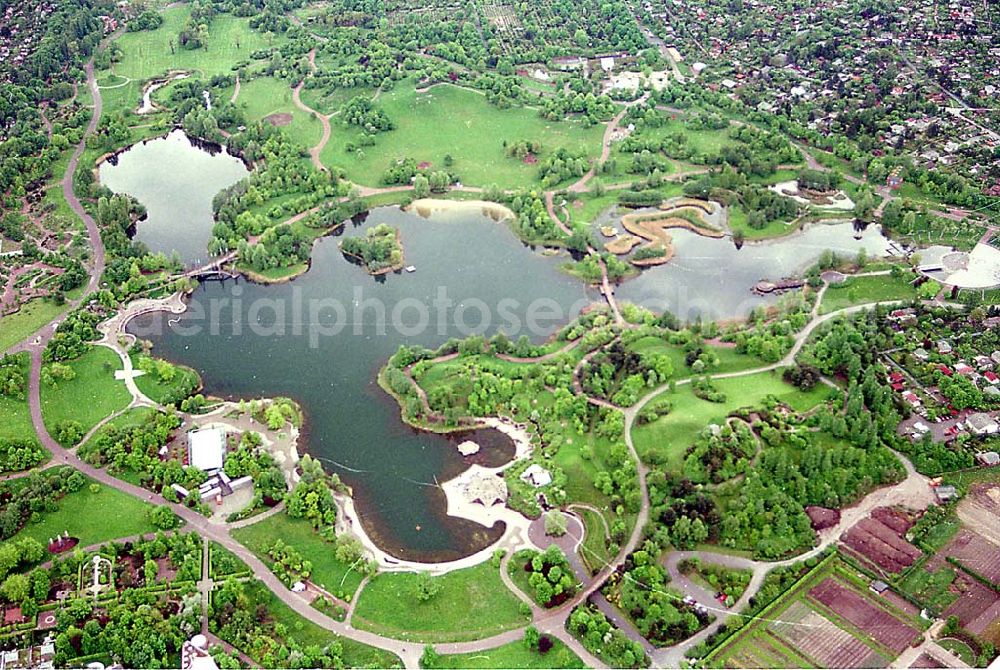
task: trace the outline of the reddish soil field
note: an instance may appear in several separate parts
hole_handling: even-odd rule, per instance
[[[951,591],[958,594],[958,598],[944,612],[945,616],[957,616],[961,624],[971,632],[978,634],[987,628],[994,619],[1000,615],[1000,594],[989,588],[961,571],[957,571],[956,578],[950,587]]]
[[[876,606],[855,591],[844,586],[832,578],[828,578],[809,591],[809,596],[872,637],[876,641],[897,653],[907,648],[919,634],[917,630],[901,621],[886,611]]]
[[[937,668],[943,668],[946,666],[943,665],[933,657],[923,652],[909,667],[914,668],[928,669]]]
[[[806,506],[805,511],[809,517],[814,530],[822,530],[836,525],[840,519],[840,511],[816,506]]]
[[[888,507],[880,507],[872,510],[871,517],[894,531],[899,536],[903,538],[915,522],[911,517],[900,510]]]
[[[994,583],[1000,583],[1000,548],[977,533],[963,526],[956,534],[951,541],[942,551],[943,555],[954,557],[970,570],[984,577]]]
[[[888,661],[862,642],[801,601],[796,601],[780,615],[780,622],[770,624],[769,628],[790,646],[825,668],[869,668],[884,667]]]
[[[841,538],[844,544],[882,569],[894,573],[900,572],[914,563],[922,554],[921,550],[903,539],[902,535],[881,520],[874,518],[868,518],[861,521],[846,532]],[[898,528],[903,525],[899,518],[894,516],[882,515]]]

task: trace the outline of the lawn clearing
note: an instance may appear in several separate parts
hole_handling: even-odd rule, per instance
[[[241,90],[236,105],[244,111],[250,120],[260,120],[272,115],[281,114],[291,115],[291,122],[280,126],[289,139],[304,148],[310,148],[319,142],[322,136],[322,126],[319,119],[295,106],[292,98],[293,94],[292,88],[285,82],[279,81],[271,77],[262,77],[241,83]]]
[[[21,399],[0,394],[0,440],[7,439],[15,440],[28,439],[34,440],[35,433],[31,419],[30,411],[27,400],[27,382],[30,371],[30,361],[27,353],[23,353],[16,356],[18,367],[25,379],[25,398]]]
[[[232,532],[233,537],[246,546],[266,563],[271,563],[266,551],[280,538],[313,564],[312,581],[335,595],[341,596],[348,600],[352,599],[363,577],[359,571],[350,569],[349,565],[337,560],[334,555],[334,546],[321,538],[307,521],[293,518],[281,513]]]
[[[53,512],[43,512],[39,522],[30,522],[13,537],[32,537],[47,545],[49,540],[57,535],[68,532],[71,537],[79,538],[79,545],[83,547],[144,533],[154,533],[157,529],[148,519],[148,514],[155,506],[109,486],[98,484],[88,478],[86,484],[77,491],[68,493],[56,502],[57,510]],[[91,490],[92,484],[97,486],[97,493]]]
[[[348,127],[335,118],[333,137],[321,155],[324,164],[344,169],[352,181],[371,186],[381,185],[383,172],[396,161],[404,157],[431,164],[430,170],[445,169],[457,175],[463,184],[481,186],[496,184],[502,188],[522,187],[535,183],[539,168],[507,155],[503,144],[526,140],[541,142],[543,148],[540,159],[559,148],[583,153],[593,160],[599,156],[603,133],[602,124],[586,128],[577,121],[546,121],[533,109],[517,108],[503,110],[487,102],[482,94],[450,85],[438,85],[424,93],[416,93],[411,81],[400,81],[392,90],[381,95],[375,105],[384,111],[395,125],[395,130],[377,134],[374,146],[364,147],[362,157],[345,151],[345,144],[359,139],[361,132],[355,127]],[[454,164],[450,168],[443,165],[446,154],[453,156]]]
[[[898,278],[887,275],[850,277],[844,284],[831,285],[824,294],[819,313],[824,314],[851,306],[869,303],[902,300],[908,301],[917,298],[917,289],[909,283],[915,278],[911,273],[906,273]]]
[[[484,638],[530,623],[530,617],[521,613],[520,600],[506,588],[500,577],[499,569],[487,562],[476,566],[451,572],[433,579],[440,587],[440,591],[424,602],[417,599],[421,577],[416,573],[382,573],[372,579],[360,593],[351,623],[357,628],[397,638],[425,642],[463,641]]]
[[[162,381],[155,372],[144,374],[135,378],[136,385],[142,393],[155,402],[163,405],[176,404],[195,392],[201,385],[200,377],[196,371],[186,366],[171,364],[176,373],[170,381]],[[137,367],[138,357],[133,356],[133,365]]]
[[[17,312],[0,318],[0,351],[5,351],[12,346],[24,340],[67,310],[67,305],[58,305],[48,299],[36,299],[28,302]]]
[[[566,669],[587,667],[567,646],[558,639],[550,638],[554,646],[544,654],[527,648],[523,641],[512,642],[492,649],[464,654],[443,655],[438,657],[437,662],[430,666],[422,666],[435,669],[453,669],[486,670],[498,668],[525,669]]]
[[[113,372],[121,368],[121,361],[115,352],[103,346],[96,346],[79,358],[68,363],[75,373],[73,380],[58,380],[55,386],[41,384],[41,402],[44,421],[48,431],[55,436],[58,426],[65,421],[74,421],[79,423],[84,434],[103,419],[128,405],[131,399],[124,382],[115,380]]]
[[[670,413],[651,423],[634,427],[632,433],[636,448],[645,462],[650,456],[661,459],[668,472],[681,472],[685,452],[702,429],[713,423],[720,424],[730,412],[738,408],[759,405],[765,397],[772,395],[797,411],[804,411],[816,406],[827,397],[830,390],[821,384],[805,393],[784,382],[781,377],[781,369],[738,377],[714,380],[715,387],[727,395],[727,403],[712,403],[696,397],[689,384],[678,386],[674,393],[666,391],[658,397],[669,401],[672,405]]]

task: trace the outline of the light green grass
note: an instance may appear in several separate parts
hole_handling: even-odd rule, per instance
[[[674,370],[674,379],[680,379],[692,375],[691,369],[686,365],[686,354],[682,346],[670,344],[660,337],[651,335],[642,338],[630,344],[628,348],[638,353],[657,354],[664,354],[670,357]],[[732,372],[760,367],[761,363],[759,360],[737,352],[735,347],[702,345],[703,351],[712,353],[718,358],[718,365],[706,371],[710,374],[715,374]]]
[[[584,509],[573,510],[583,519],[585,526],[585,533],[584,540],[580,547],[579,552],[581,558],[594,574],[610,562],[612,558],[607,545],[608,541],[604,524],[601,520],[601,516],[592,510]]]
[[[50,538],[67,531],[71,537],[79,538],[81,547],[144,533],[151,533],[157,530],[148,520],[148,512],[155,507],[137,498],[102,484],[98,484],[98,493],[91,492],[90,487],[94,482],[88,478],[86,485],[76,492],[69,493],[57,501],[58,510],[50,513],[43,513],[40,521],[36,523],[30,522],[13,537],[32,537],[45,544]]]
[[[265,562],[271,562],[267,555],[267,549],[279,538],[294,548],[313,565],[312,581],[334,594],[343,594],[347,600],[352,598],[361,582],[363,574],[335,558],[333,545],[319,537],[307,521],[291,518],[284,514],[277,514],[254,524],[233,531],[233,537],[246,546]]]
[[[169,382],[160,380],[155,372],[141,375],[135,378],[137,386],[141,392],[156,403],[165,404],[177,403],[193,389],[197,389],[201,385],[200,377],[196,371],[188,367],[174,364],[175,376]],[[135,363],[135,356],[132,361]]]
[[[909,283],[915,278],[909,272],[898,278],[887,275],[851,277],[843,284],[830,286],[825,293],[820,308],[820,313],[827,313],[855,305],[896,300],[911,300],[917,298],[917,289]]]
[[[253,51],[281,45],[287,38],[278,34],[272,38],[270,46],[264,35],[249,29],[249,19],[222,14],[216,16],[210,24],[206,49],[186,50],[177,45],[177,36],[190,15],[189,5],[167,8],[162,13],[164,23],[155,31],[126,32],[115,42],[122,50],[121,60],[112,67],[114,75],[131,80],[126,86],[101,90],[107,111],[128,111],[137,108],[141,100],[143,83],[173,70],[188,70],[203,78],[232,73],[241,63],[249,62]]]
[[[437,662],[432,667],[438,669],[481,669],[485,670],[498,668],[525,669],[542,669],[549,668],[558,669],[581,668],[587,667],[564,643],[552,637],[554,645],[547,653],[543,654],[527,648],[523,641],[512,642],[492,649],[464,654],[444,655],[439,657]]]
[[[0,439],[35,439],[35,434],[27,401],[27,382],[30,370],[30,361],[27,353],[17,355],[18,365],[25,379],[25,399],[20,399],[0,394]]]
[[[344,151],[345,143],[356,140],[361,133],[354,127],[348,127],[334,119],[334,134],[321,157],[325,164],[342,168],[353,181],[367,185],[380,185],[383,172],[398,159],[409,157],[420,163],[426,161],[432,164],[431,170],[442,169],[445,155],[450,154],[454,159],[454,165],[447,169],[458,176],[464,184],[478,186],[498,185],[503,188],[528,186],[536,182],[538,167],[507,156],[502,144],[526,139],[542,143],[541,158],[560,147],[576,152],[583,152],[592,159],[599,156],[603,132],[602,124],[586,128],[577,121],[547,121],[538,116],[535,110],[520,108],[502,110],[486,101],[485,97],[475,92],[450,85],[437,85],[425,93],[417,93],[410,81],[402,81],[378,99],[376,106],[383,109],[396,126],[394,130],[376,135],[375,146],[364,147],[364,158]]]
[[[827,387],[820,385],[808,392],[803,392],[781,380],[781,369],[734,378],[714,380],[715,387],[727,395],[727,403],[714,403],[703,400],[695,396],[690,385],[679,386],[674,393],[666,392],[657,397],[667,399],[673,406],[669,414],[651,423],[635,427],[632,432],[636,448],[644,461],[663,460],[668,471],[680,472],[685,451],[694,441],[698,433],[709,424],[715,423],[720,424],[730,412],[742,407],[759,405],[767,395],[772,395],[799,411],[807,410],[824,400],[829,392]]]
[[[291,123],[280,127],[290,140],[304,148],[310,148],[319,142],[322,136],[322,126],[319,119],[295,106],[292,98],[293,93],[287,82],[283,82],[271,77],[261,77],[241,84],[241,90],[236,105],[245,112],[249,120],[260,120],[272,114],[289,114],[293,117]]]
[[[68,363],[76,374],[74,379],[67,381],[58,381],[55,387],[43,384],[41,388],[41,405],[46,428],[53,434],[61,421],[78,421],[85,433],[109,415],[127,406],[131,399],[124,382],[115,380],[114,371],[121,368],[121,362],[117,354],[106,347],[96,346],[79,358]]]
[[[770,221],[763,228],[757,229],[749,226],[746,212],[740,205],[735,205],[728,208],[728,225],[733,234],[742,233],[745,240],[758,240],[779,237],[795,232],[800,227],[790,225],[784,221]]]
[[[529,623],[529,617],[522,615],[519,609],[520,600],[503,585],[498,569],[487,562],[474,567],[454,571],[435,578],[441,586],[440,592],[423,603],[417,598],[419,575],[415,573],[383,573],[372,579],[361,592],[352,621],[354,627],[398,638],[424,642],[460,641],[484,638]]]
[[[0,351],[5,351],[12,346],[26,339],[45,325],[53,320],[69,308],[65,305],[57,305],[48,299],[36,299],[27,303],[17,312],[0,318]]]

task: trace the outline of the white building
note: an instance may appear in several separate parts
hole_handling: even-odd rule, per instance
[[[226,445],[226,431],[222,428],[207,428],[188,432],[188,464],[193,467],[206,472],[215,472],[223,468]]]
[[[553,481],[550,472],[536,463],[531,465],[521,474],[520,479],[537,488],[548,485]]]

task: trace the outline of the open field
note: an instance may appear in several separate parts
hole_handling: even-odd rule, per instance
[[[382,573],[371,580],[361,592],[352,621],[354,627],[398,638],[426,642],[460,641],[482,638],[529,623],[530,618],[520,612],[521,601],[505,587],[500,578],[499,569],[487,562],[474,567],[458,570],[432,579],[440,585],[440,592],[421,602],[418,596],[421,576],[415,573]]]
[[[275,35],[268,40],[263,34],[249,29],[249,19],[219,13],[211,22],[208,29],[207,48],[189,50],[177,46],[177,37],[190,15],[189,5],[170,6],[161,12],[164,22],[156,31],[125,32],[115,43],[123,50],[121,60],[112,67],[116,79],[115,88],[101,88],[106,111],[133,111],[140,105],[144,82],[173,70],[191,71],[205,79],[215,75],[233,73],[240,63],[249,62],[252,53],[257,50],[280,46],[287,39],[282,35]],[[106,71],[98,77],[108,77],[112,73]]]
[[[909,272],[898,278],[887,275],[852,277],[842,284],[830,286],[825,293],[820,309],[820,313],[827,313],[855,305],[896,300],[911,300],[917,298],[917,289],[909,283],[914,277]]]
[[[148,513],[154,506],[107,486],[99,485],[96,493],[91,490],[92,480],[88,479],[86,484],[79,490],[67,494],[56,502],[57,510],[43,513],[39,522],[29,522],[14,538],[29,536],[47,545],[50,538],[68,531],[71,537],[79,538],[82,547],[132,535],[155,532],[156,528],[148,521]]]
[[[106,347],[96,346],[81,357],[68,363],[75,373],[75,378],[67,381],[58,380],[55,387],[43,384],[41,388],[41,405],[46,428],[54,435],[59,424],[64,421],[74,421],[79,423],[84,433],[88,431],[101,420],[128,405],[131,399],[123,381],[114,380],[114,371],[120,369],[121,362],[117,354]]]
[[[241,90],[236,106],[243,110],[249,120],[260,120],[272,115],[281,114],[290,115],[291,122],[281,126],[288,138],[303,148],[309,148],[318,143],[322,135],[322,127],[320,120],[295,106],[292,97],[293,93],[287,82],[283,82],[271,77],[261,77],[241,83]]]
[[[803,392],[782,381],[780,369],[736,378],[714,380],[715,387],[727,395],[728,400],[724,403],[713,403],[696,397],[690,385],[679,386],[674,393],[665,392],[658,397],[668,400],[672,405],[671,413],[651,423],[636,427],[633,431],[633,438],[640,457],[645,460],[652,454],[661,459],[668,470],[679,471],[687,448],[693,443],[698,433],[711,423],[721,423],[728,414],[738,408],[757,405],[767,396],[772,395],[799,411],[808,410],[824,400],[830,390],[820,384],[809,392]]]
[[[325,164],[342,168],[353,181],[372,186],[380,185],[383,171],[399,159],[408,158],[431,164],[430,170],[445,169],[457,175],[464,185],[483,186],[496,184],[502,188],[513,188],[534,183],[539,168],[507,155],[502,144],[526,140],[540,142],[543,148],[540,158],[559,148],[585,153],[589,158],[596,158],[600,152],[603,127],[599,125],[587,128],[577,121],[552,122],[540,118],[534,110],[520,108],[503,110],[489,103],[479,93],[449,85],[438,85],[423,93],[416,93],[411,82],[403,80],[377,100],[376,106],[384,111],[395,125],[394,130],[377,134],[374,146],[364,148],[363,157],[345,151],[345,143],[357,140],[362,133],[355,127],[348,127],[334,119],[334,132],[321,157]],[[447,169],[443,159],[449,154],[454,158],[454,165]]]
[[[25,390],[25,396],[24,400],[0,394],[0,440],[7,439],[22,439],[33,438],[35,434],[27,401],[27,390]],[[24,353],[17,356],[18,367],[24,376],[26,384],[29,375],[30,365],[28,354]]]
[[[431,666],[423,666],[438,669],[464,669],[473,670],[477,669],[488,670],[498,668],[525,669],[566,669],[587,667],[565,644],[556,639],[552,638],[554,645],[549,651],[543,654],[533,650],[529,650],[522,641],[512,642],[493,649],[465,654],[444,655],[439,657],[437,662]]]
[[[357,570],[351,570],[350,566],[336,559],[334,553],[334,546],[320,537],[306,520],[294,519],[282,513],[237,530],[233,531],[233,537],[246,546],[267,564],[271,562],[266,553],[278,538],[296,549],[304,558],[313,564],[312,581],[335,595],[342,594],[349,600],[353,597],[363,577]]]
[[[10,347],[22,341],[67,310],[67,305],[58,305],[45,298],[32,300],[22,306],[18,312],[0,318],[0,351],[5,351]]]

